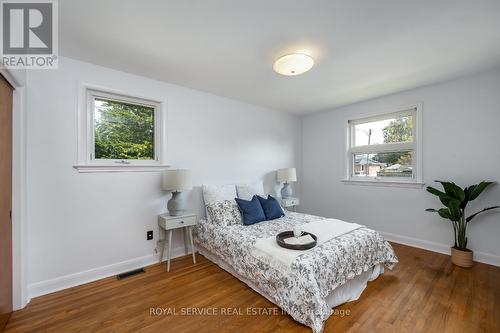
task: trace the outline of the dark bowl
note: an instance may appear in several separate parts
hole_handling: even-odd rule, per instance
[[[317,237],[313,234],[306,232],[302,232],[302,236],[309,234],[314,240],[313,242],[306,244],[288,244],[283,241],[286,239],[291,237],[295,237],[293,231],[285,231],[280,233],[276,236],[276,240],[279,246],[285,248],[295,250],[305,250],[310,249],[316,246],[317,244]]]

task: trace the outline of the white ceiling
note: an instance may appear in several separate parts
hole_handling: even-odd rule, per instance
[[[60,53],[65,56],[185,86],[282,111],[304,113],[322,110],[435,82],[500,65],[500,1],[496,0],[323,0],[184,0],[172,1],[150,0],[146,1],[102,0],[59,0],[60,30]],[[272,71],[272,61],[288,52],[307,49],[317,62],[312,70],[300,76],[290,77],[279,76]]]

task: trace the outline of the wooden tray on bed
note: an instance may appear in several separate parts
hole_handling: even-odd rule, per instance
[[[295,237],[293,231],[285,231],[280,233],[276,236],[276,240],[279,246],[285,248],[295,250],[305,250],[310,249],[316,246],[317,242],[317,237],[313,234],[306,232],[302,232],[302,236],[309,234],[314,240],[313,242],[305,244],[288,244],[283,241],[286,239],[291,237]]]

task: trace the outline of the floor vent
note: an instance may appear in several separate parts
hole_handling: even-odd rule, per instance
[[[144,268],[139,268],[141,269],[138,269],[122,273],[117,275],[117,279],[121,280],[122,279],[130,277],[138,274],[145,273],[145,272]]]

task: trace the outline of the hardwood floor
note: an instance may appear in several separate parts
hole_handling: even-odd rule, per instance
[[[25,309],[13,313],[6,327],[6,332],[233,332],[311,332],[308,328],[298,323],[244,284],[198,254],[198,263],[193,267],[190,255],[173,260],[170,273],[165,273],[165,265],[154,265],[146,268],[146,273],[122,280],[110,278],[33,299]],[[462,269],[451,264],[448,256],[397,244],[393,245],[401,261],[394,271],[388,271],[376,280],[370,283],[359,300],[338,307],[339,315],[330,317],[325,326],[326,332],[500,332],[500,267],[476,263],[472,269]],[[151,308],[169,311],[164,315],[150,315]],[[257,315],[246,314],[247,308],[260,309],[261,313]],[[208,313],[188,316],[182,311],[197,311]],[[214,316],[210,313],[224,311],[225,315]]]

